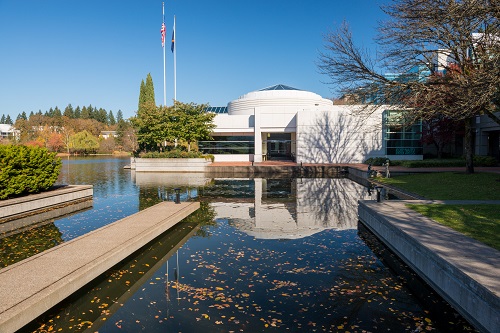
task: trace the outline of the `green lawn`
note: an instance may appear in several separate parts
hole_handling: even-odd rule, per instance
[[[462,173],[426,173],[424,174],[418,174],[398,176],[391,178],[376,178],[380,182],[395,186],[404,190],[418,194],[428,199],[447,200],[500,200],[500,174],[486,173],[477,173],[469,175]]]
[[[408,207],[432,219],[457,231],[463,234],[473,238],[500,251],[500,205],[441,205],[437,204],[429,205],[419,205],[409,204]]]
[[[377,179],[382,182],[422,196],[429,199],[444,200],[500,200],[500,175],[491,173],[478,173],[470,175],[459,173],[426,173],[420,174],[408,175]],[[442,205],[438,204],[428,205],[411,205],[409,207],[422,214],[436,221],[496,249],[500,250],[500,205],[487,204],[481,205]]]

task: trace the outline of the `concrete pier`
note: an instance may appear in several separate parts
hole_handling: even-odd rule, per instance
[[[478,329],[483,332],[500,333],[500,252],[436,222],[406,207],[405,204],[434,203],[429,201],[410,200],[412,201],[359,201],[358,212],[359,220],[423,279],[464,317]]]
[[[0,270],[0,332],[7,333],[16,331],[40,315],[152,240],[173,226],[199,208],[199,203],[183,203],[163,202],[65,243],[15,264]]]

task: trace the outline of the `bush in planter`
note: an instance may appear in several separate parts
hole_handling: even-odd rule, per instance
[[[56,153],[49,153],[46,149],[32,146],[20,146],[8,145],[4,146],[0,145],[0,199],[4,199],[15,196],[32,193],[37,193],[49,189],[56,181],[60,172],[62,163],[60,159],[56,157]]]
[[[209,159],[214,160],[214,156],[212,155],[205,155],[198,151],[190,151],[190,152],[178,149],[174,149],[169,151],[163,152],[154,152],[140,153],[139,156],[141,158],[204,158],[208,160]]]

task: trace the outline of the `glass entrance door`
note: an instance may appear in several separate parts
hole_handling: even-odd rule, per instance
[[[266,142],[267,148],[267,160],[293,160],[291,133],[270,133]]]

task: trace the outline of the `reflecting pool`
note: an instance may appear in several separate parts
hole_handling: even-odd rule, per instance
[[[257,332],[263,331],[390,332],[469,332],[473,329],[437,298],[408,288],[408,278],[386,266],[372,242],[368,245],[358,229],[357,214],[357,199],[376,199],[369,189],[345,178],[261,179],[210,178],[203,174],[136,173],[122,168],[130,160],[113,158],[73,158],[65,160],[59,183],[94,184],[93,208],[51,221],[48,233],[60,243],[76,237],[165,200],[173,200],[176,188],[180,188],[181,200],[201,201],[201,208],[177,226],[119,264],[23,330],[42,332]]]

